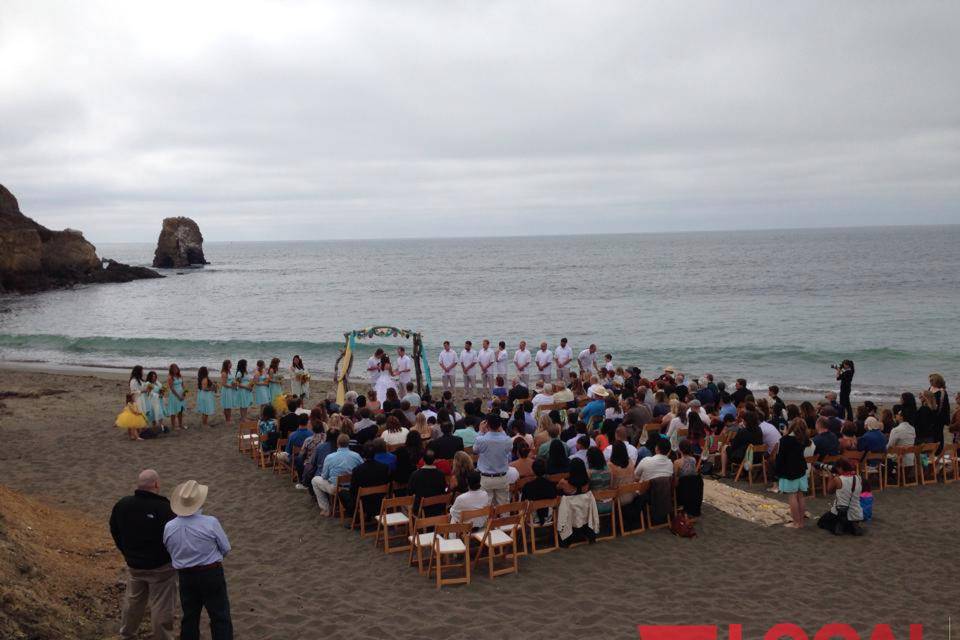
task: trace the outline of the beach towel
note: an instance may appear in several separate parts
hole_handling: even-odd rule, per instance
[[[591,491],[583,494],[562,497],[556,514],[559,537],[564,540],[570,537],[577,528],[587,526],[597,534],[600,530],[599,516],[596,501]]]
[[[792,521],[788,505],[783,502],[745,491],[729,485],[713,480],[705,480],[703,502],[735,517],[764,526],[780,525]]]

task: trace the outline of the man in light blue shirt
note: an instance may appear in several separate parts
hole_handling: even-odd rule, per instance
[[[598,418],[602,422],[605,415],[606,407],[604,399],[609,393],[604,388],[595,389],[591,388],[591,391],[596,397],[583,407],[579,414],[579,419],[589,426],[593,418]]]
[[[507,479],[507,472],[511,460],[512,450],[512,438],[502,431],[500,416],[491,414],[480,424],[480,433],[477,437],[474,444],[474,453],[478,455],[477,469],[481,476],[481,488],[489,494],[493,505],[507,504],[510,500],[509,483]]]
[[[221,561],[231,550],[230,542],[216,517],[204,515],[200,510],[207,496],[208,487],[193,480],[188,480],[175,488],[170,500],[171,510],[178,516],[164,526],[163,542],[171,558],[173,568],[179,571],[180,595],[183,613],[180,638],[186,640],[199,639],[199,629],[201,610],[206,608],[210,622],[212,640],[232,640],[233,632],[226,584]]]
[[[363,462],[360,455],[349,449],[350,437],[346,434],[340,434],[337,440],[337,451],[331,453],[324,459],[321,473],[313,478],[311,482],[318,505],[323,515],[329,515],[330,511],[329,495],[335,494],[337,477],[344,474],[350,475],[354,468]]]

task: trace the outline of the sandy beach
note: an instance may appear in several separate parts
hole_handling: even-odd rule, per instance
[[[665,530],[520,560],[520,575],[490,580],[482,573],[468,586],[435,590],[433,583],[406,566],[405,554],[388,556],[320,514],[308,495],[237,454],[235,434],[218,417],[202,431],[197,414],[187,414],[188,429],[154,441],[132,442],[111,425],[122,404],[127,375],[83,375],[0,369],[0,390],[29,397],[6,397],[0,407],[0,484],[50,505],[83,513],[106,538],[108,514],[116,499],[130,492],[138,470],[152,466],[159,472],[164,493],[191,477],[211,487],[205,512],[219,517],[235,548],[224,564],[238,639],[429,637],[464,638],[637,638],[637,624],[743,624],[743,638],[759,638],[778,622],[799,623],[810,637],[826,622],[848,623],[866,639],[875,624],[890,623],[896,638],[906,638],[908,624],[924,624],[925,638],[945,637],[949,615],[957,613],[957,584],[960,574],[951,552],[960,524],[960,483],[876,492],[875,518],[866,536],[836,538],[812,526],[800,532],[780,527],[762,527],[706,507],[695,539],[678,539]],[[815,517],[825,510],[828,502],[818,497],[807,508]],[[99,637],[110,637],[119,619],[119,594],[116,615]],[[323,395],[315,382],[314,400]],[[124,575],[118,561],[117,580]]]

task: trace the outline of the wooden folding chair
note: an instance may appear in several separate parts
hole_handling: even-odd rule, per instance
[[[259,441],[257,450],[257,456],[258,468],[265,469],[273,466],[275,457],[276,449],[269,451],[265,451],[262,444],[268,440],[268,434],[258,435]]]
[[[919,452],[915,458],[915,470],[921,485],[925,485],[929,483],[936,484],[938,479],[937,464],[937,450],[939,447],[939,443],[928,443],[917,446]],[[930,478],[927,477],[927,471],[928,467],[930,471]]]
[[[277,475],[286,473],[290,473],[290,468],[292,465],[284,461],[282,457],[277,454],[284,452],[288,443],[288,439],[279,439],[274,454],[273,474]]]
[[[416,516],[418,521],[426,516],[426,508],[438,506],[442,505],[444,514],[448,511],[453,499],[453,495],[449,492],[435,496],[421,498]]]
[[[865,482],[869,480],[871,475],[876,475],[878,479],[877,483],[872,485],[875,488],[882,491],[886,486],[886,462],[887,456],[885,453],[873,452],[867,452],[861,462],[861,466],[860,471],[862,478]]]
[[[768,483],[765,461],[766,451],[766,446],[762,444],[752,444],[748,446],[743,459],[738,467],[737,473],[734,478],[734,482],[739,481],[742,471],[747,470],[748,485],[752,486],[754,473],[757,469],[761,472],[764,484]]]
[[[407,489],[407,482],[402,482],[392,481],[390,484],[390,496],[399,496],[406,495]]]
[[[826,471],[814,469],[815,478],[820,480],[821,486],[821,491],[823,496],[827,496],[827,481],[831,478],[831,474]],[[841,455],[834,455],[832,456],[823,456],[820,462],[823,464],[835,465],[842,457]]]
[[[238,452],[243,455],[249,455],[253,456],[253,451],[259,441],[259,437],[256,424],[249,421],[239,421],[237,429]]]
[[[597,534],[596,541],[600,541],[614,539],[617,535],[617,505],[616,501],[618,494],[618,489],[597,489],[592,492],[597,503],[598,509],[600,530],[602,534],[605,516],[609,521],[610,532],[607,536]],[[599,511],[601,504],[609,504],[610,509],[606,513]]]
[[[651,434],[654,433],[658,435],[660,434],[663,427],[662,422],[658,421],[655,422],[647,423],[642,430],[645,435],[644,443],[649,443]]]
[[[389,489],[389,485],[385,484],[371,487],[367,487],[359,488],[356,495],[356,502],[351,523],[350,529],[359,528],[361,537],[366,537],[371,535],[375,535],[379,532],[379,527],[373,531],[367,531],[366,527],[367,519],[367,515],[365,511],[363,498],[367,496],[382,495],[385,500]]]
[[[415,520],[413,534],[409,536],[410,547],[409,554],[409,566],[416,564],[418,568],[418,573],[424,575],[424,550],[429,550],[432,555],[435,534],[434,529],[437,525],[445,524],[449,524],[449,514],[423,518],[419,517]],[[414,559],[414,553],[416,553],[416,559]]]
[[[817,472],[813,465],[819,461],[819,459],[817,455],[805,456],[805,461],[807,464],[808,492],[811,497],[816,497],[816,478]]]
[[[548,553],[560,548],[556,518],[556,512],[560,498],[556,498],[528,501],[526,513],[526,524],[529,531],[529,539],[530,553],[534,555]],[[545,529],[552,533],[553,546],[537,547],[537,532]],[[545,522],[537,523],[538,512],[542,509],[550,509]]]
[[[892,486],[899,487],[903,487],[903,447],[894,446],[887,449],[887,460],[885,464],[886,479],[885,486],[888,488]],[[891,479],[892,473],[896,473],[895,477]]]
[[[492,580],[497,576],[512,573],[518,573],[518,546],[517,542],[518,534],[522,530],[523,506],[518,514],[489,518],[483,531],[473,533],[471,537],[479,543],[473,562],[475,568],[485,549],[487,554],[489,576]],[[511,561],[505,568],[495,569],[495,561],[499,558],[505,559],[509,551]]]
[[[413,506],[414,500],[413,496],[386,498],[382,500],[380,513],[375,518],[377,525],[375,540],[375,547],[378,546],[382,532],[383,536],[384,551],[388,554],[410,550],[410,544],[409,539],[412,534]],[[391,535],[391,528],[405,528],[406,534]],[[391,540],[403,539],[407,544],[391,546]]]
[[[649,530],[665,528],[670,526],[670,517],[668,516],[662,524],[654,524],[652,509],[650,501],[645,506],[646,525]],[[669,480],[671,484],[669,495],[670,495],[672,502],[674,498],[675,476],[670,478],[655,478],[650,481],[644,481],[647,485],[648,492],[653,491],[652,483]],[[668,510],[668,514],[675,514],[675,501]]]
[[[922,471],[920,469],[921,461],[919,456],[920,452],[920,446],[906,446],[901,448],[903,449],[903,455],[900,462],[904,462],[907,456],[913,454],[913,466],[907,466],[901,465],[901,469],[900,473],[903,487],[914,486],[919,486]],[[912,480],[907,480],[907,476],[906,469],[911,468],[913,472],[912,476]]]
[[[623,508],[622,498],[629,495],[634,495],[633,500],[637,500],[639,496],[647,493],[649,489],[649,481],[637,482],[621,485],[617,490],[617,498],[615,502],[615,507],[620,530],[620,536],[623,537],[640,534],[646,531],[644,524],[644,514],[643,510],[638,514],[639,520],[639,526],[632,529],[626,529]]]
[[[958,480],[958,471],[960,471],[960,466],[957,459],[958,449],[957,444],[952,443],[944,444],[940,457],[940,468],[943,481],[945,484],[954,482]]]
[[[482,524],[475,527],[477,530],[481,530],[486,527],[487,522],[491,516],[492,510],[491,506],[475,509],[462,511],[460,515],[460,522],[470,524],[472,529],[474,528],[473,521],[482,518],[484,519]]]
[[[335,491],[334,495],[330,501],[331,502],[330,517],[339,517],[341,524],[345,523],[346,513],[346,509],[340,493],[348,488],[351,478],[351,474],[342,474],[337,477],[335,484]]]
[[[864,456],[864,452],[851,450],[843,450],[841,453],[841,457],[848,460],[853,464],[855,468],[859,469],[862,460]]]
[[[436,585],[438,590],[445,584],[470,584],[470,535],[473,527],[468,523],[449,523],[447,524],[437,524],[434,530],[433,547],[427,571],[427,576],[433,571],[434,564],[436,564]],[[451,569],[462,567],[465,575],[455,578],[444,578],[444,569]],[[463,555],[463,563],[454,563],[444,564],[443,559],[447,556]]]
[[[521,496],[523,487],[531,481],[537,478],[535,476],[520,477],[516,482],[511,485],[511,499],[514,501],[519,501]]]

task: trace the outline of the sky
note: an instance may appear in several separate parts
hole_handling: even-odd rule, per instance
[[[154,241],[165,216],[194,217],[208,240],[444,237],[960,223],[960,2],[668,2],[566,1],[186,2],[0,0],[0,181],[19,198],[22,211],[51,228],[79,228],[93,241]]]

